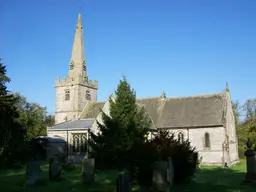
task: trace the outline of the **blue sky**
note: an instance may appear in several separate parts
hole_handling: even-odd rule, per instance
[[[256,0],[217,0],[213,1],[197,0],[139,0],[120,1],[116,0],[46,0],[42,1],[36,0],[1,0],[0,5],[0,19],[1,23],[0,42],[0,52],[12,81],[8,86],[11,91],[18,92],[27,97],[29,101],[39,103],[43,106],[47,106],[49,112],[54,113],[55,91],[54,87],[56,77],[63,78],[67,76],[73,41],[80,4],[81,8],[84,32],[84,40],[88,74],[90,79],[99,81],[98,101],[106,100],[110,93],[114,91],[122,75],[126,75],[128,80],[136,91],[138,97],[159,96],[164,89],[168,97],[186,96],[219,92],[224,91],[226,80],[229,84],[232,99],[242,102],[249,98],[254,98],[256,94],[255,84],[256,80],[255,70],[256,62]]]

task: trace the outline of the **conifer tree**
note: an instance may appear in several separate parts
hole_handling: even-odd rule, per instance
[[[10,82],[10,78],[6,76],[6,66],[2,63],[1,62],[2,59],[0,59],[0,141],[1,157],[5,156],[3,155],[8,153],[8,157],[4,157],[9,164],[18,159],[21,159],[19,151],[24,138],[25,131],[23,127],[17,122],[17,119],[19,115],[15,106],[16,101],[12,93],[11,95],[7,89],[6,84],[6,83]],[[17,155],[19,157],[14,157]]]
[[[92,150],[91,155],[96,158],[97,164],[104,162],[105,166],[109,168],[119,167],[120,168],[126,166],[132,154],[135,147],[144,141],[149,127],[151,122],[146,113],[143,107],[138,106],[136,103],[136,94],[127,81],[124,76],[118,85],[114,98],[109,100],[110,104],[110,117],[103,112],[102,111],[102,116],[103,124],[97,122],[100,131],[98,135],[91,134],[91,140],[90,144]]]

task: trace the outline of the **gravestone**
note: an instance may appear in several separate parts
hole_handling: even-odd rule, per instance
[[[171,157],[168,158],[169,164],[169,166],[167,170],[167,181],[168,181],[170,186],[174,185],[173,184],[174,173],[174,169]]]
[[[91,158],[87,159],[83,159],[82,164],[82,182],[85,184],[89,184],[94,183],[95,177],[95,160],[94,158]]]
[[[27,184],[30,185],[35,184],[40,178],[41,169],[40,166],[40,162],[36,161],[32,162],[28,162],[26,166],[26,174]]]
[[[247,149],[247,151],[245,151],[246,161],[247,171],[245,177],[245,181],[249,183],[256,183],[256,151],[251,149]]]
[[[130,177],[128,173],[125,173],[121,174],[118,176],[116,184],[117,188],[117,192],[131,192],[131,186]]]
[[[52,180],[58,180],[60,177],[61,170],[62,164],[60,158],[59,159],[58,155],[54,155],[54,156],[50,158],[49,163],[49,179]]]
[[[200,170],[202,163],[203,157],[201,156],[198,163],[197,168],[199,168]]]
[[[156,161],[153,165],[152,167],[153,171],[152,185],[151,190],[153,192],[168,192],[170,191],[170,187],[173,185],[173,181],[174,171],[171,159],[170,157],[168,161]]]

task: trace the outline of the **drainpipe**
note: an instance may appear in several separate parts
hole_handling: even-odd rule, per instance
[[[189,129],[187,127],[187,132],[188,142],[189,140]]]

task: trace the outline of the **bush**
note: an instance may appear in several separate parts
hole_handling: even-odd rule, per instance
[[[170,158],[171,156],[174,169],[174,183],[178,184],[188,180],[193,176],[196,170],[198,163],[198,154],[195,150],[195,148],[191,147],[190,142],[188,141],[181,142],[175,139],[174,138],[174,134],[172,134],[168,131],[159,131],[154,139],[150,141],[145,142],[141,147],[137,147],[136,150],[137,150],[136,155],[132,168],[130,168],[130,172],[134,179],[136,179],[139,184],[148,186],[151,185],[152,173],[151,166],[153,162],[158,160],[163,161],[167,161],[169,156]]]

